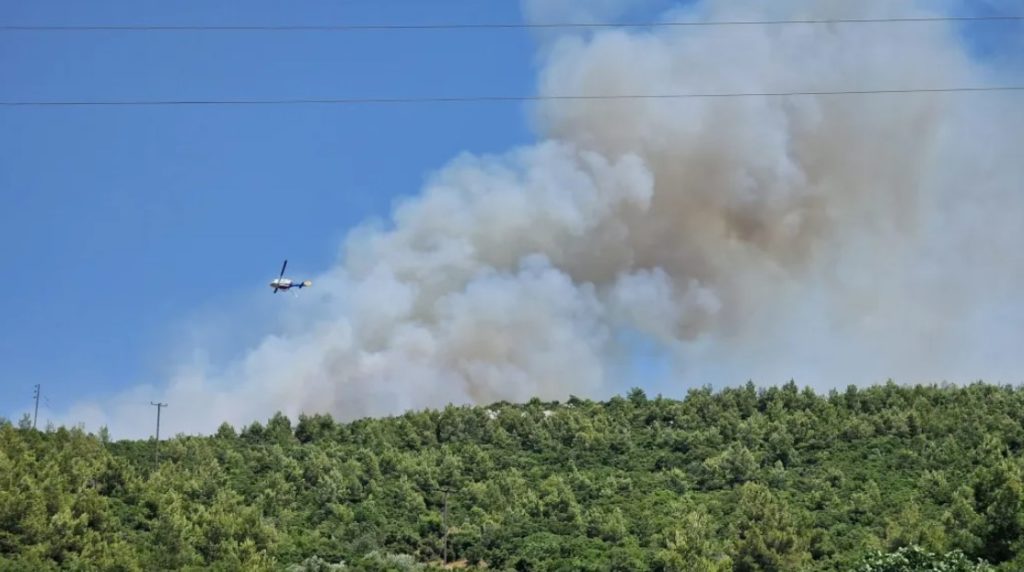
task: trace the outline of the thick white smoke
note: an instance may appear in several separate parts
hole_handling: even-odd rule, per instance
[[[456,403],[606,395],[646,380],[618,378],[624,332],[656,341],[676,364],[677,396],[694,384],[779,383],[791,379],[818,387],[885,381],[1019,381],[1024,310],[1017,293],[1024,284],[1024,265],[1015,250],[1024,240],[1023,108],[1019,94],[916,94],[543,102],[535,109],[542,141],[500,156],[460,156],[435,175],[421,194],[396,207],[391,228],[362,228],[349,236],[339,265],[314,280],[291,324],[222,369],[196,367],[169,381],[161,400],[181,405],[167,418],[168,432],[208,432],[225,420],[241,425],[274,413],[330,412],[346,419]],[[818,91],[976,86],[1000,83],[999,72],[970,59],[952,24],[922,23],[608,30],[562,37],[546,47],[540,94],[644,94]],[[667,19],[743,20],[935,15],[908,10],[907,3],[792,0],[772,3],[730,0],[703,2],[663,16]],[[135,404],[147,392],[138,388],[118,407],[72,410],[68,420],[110,424],[116,436],[148,435],[152,415]]]

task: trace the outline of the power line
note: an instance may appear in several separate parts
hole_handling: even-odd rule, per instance
[[[899,89],[765,92],[715,92],[693,93],[581,95],[506,95],[484,96],[439,96],[316,98],[232,100],[224,99],[170,100],[69,100],[46,101],[40,100],[0,101],[0,107],[111,106],[224,106],[228,105],[247,106],[286,105],[362,105],[385,104],[502,102],[555,101],[591,101],[600,100],[729,98],[862,95],[932,93],[947,93],[1024,91],[1024,85]]]
[[[610,23],[563,22],[559,23],[448,23],[422,24],[348,24],[326,25],[245,25],[223,26],[187,25],[84,25],[80,26],[42,25],[0,25],[0,31],[8,32],[25,31],[252,31],[385,31],[420,30],[523,29],[624,28],[693,27],[754,26],[896,23],[978,22],[983,21],[1023,21],[1024,16],[1009,15],[1004,16],[924,17],[890,18],[769,20],[691,21],[665,21]]]

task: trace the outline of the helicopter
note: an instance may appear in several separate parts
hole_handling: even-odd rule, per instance
[[[290,279],[283,277],[288,261],[285,259],[280,272],[279,277],[270,282],[270,287],[272,287],[275,294],[280,290],[287,291],[292,288],[296,288],[300,289],[305,287],[309,287],[312,285],[312,281],[307,280],[300,282],[296,282]]]

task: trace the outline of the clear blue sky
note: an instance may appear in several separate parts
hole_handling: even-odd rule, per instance
[[[334,262],[344,231],[370,217],[386,217],[394,197],[418,192],[425,175],[461,151],[495,152],[532,140],[525,108],[516,104],[479,103],[459,105],[222,107],[0,108],[0,253],[8,274],[0,306],[6,332],[0,339],[0,413],[30,406],[32,385],[40,382],[54,409],[141,383],[160,383],[168,348],[188,315],[263,288],[286,256],[295,274],[320,272]],[[528,33],[521,30],[348,33],[326,32],[0,32],[0,100],[251,98],[512,94],[532,93],[534,46]],[[6,2],[0,2],[0,22],[9,25],[202,25],[473,22],[521,21],[515,1],[423,0],[213,3],[202,1]],[[997,55],[1022,29],[1016,26],[969,33],[980,52]],[[994,2],[984,9],[1011,11],[1014,3]]]

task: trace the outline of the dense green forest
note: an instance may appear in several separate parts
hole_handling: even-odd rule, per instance
[[[119,441],[69,428],[38,430],[4,421],[0,427],[0,570],[423,570],[450,567],[499,570],[662,570],[666,571],[845,570],[1024,570],[1024,456],[1024,389],[989,385],[904,387],[893,384],[819,394],[791,383],[777,388],[692,389],[683,400],[647,397],[640,389],[604,402],[581,400],[448,408],[341,424],[320,414],[292,420],[282,415],[238,429],[225,425],[212,437],[179,436],[159,443],[158,461],[154,441]]]

